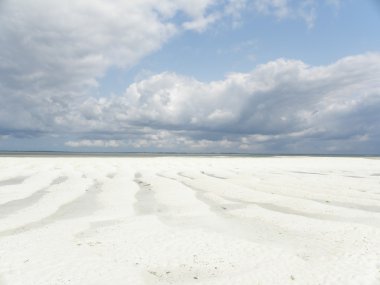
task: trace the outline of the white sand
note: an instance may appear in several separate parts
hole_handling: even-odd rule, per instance
[[[380,284],[380,159],[371,158],[274,157],[266,158],[158,157],[154,158],[28,157],[22,158],[1,157],[0,162],[0,284],[20,285],[39,284],[122,285],[155,284],[324,284]]]

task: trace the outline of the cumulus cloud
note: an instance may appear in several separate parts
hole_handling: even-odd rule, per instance
[[[354,148],[360,145],[379,142],[380,130],[378,126],[380,105],[380,54],[366,54],[357,56],[347,57],[327,66],[310,66],[300,61],[280,59],[259,66],[249,73],[236,73],[228,75],[223,81],[201,82],[191,78],[171,73],[158,74],[130,85],[123,96],[97,99],[88,99],[79,106],[74,117],[66,116],[62,118],[62,124],[81,126],[89,130],[103,134],[107,130],[122,137],[127,134],[124,138],[129,146],[136,148],[156,147],[161,148],[187,148],[259,150],[270,150],[281,148],[299,150],[310,144],[310,150],[319,146],[325,151],[345,142],[345,148]]]
[[[69,109],[98,86],[98,80],[111,67],[129,68],[145,56],[157,50],[184,27],[188,29],[204,30],[213,20],[214,16],[207,11],[215,1],[209,0],[186,1],[156,0],[133,1],[113,0],[74,0],[60,1],[38,0],[3,0],[0,4],[0,93],[3,109],[0,115],[0,128],[21,129],[40,131],[53,128],[50,122],[45,121],[42,114],[59,115]],[[175,18],[180,12],[184,16],[182,22]],[[17,119],[12,115],[17,112]]]
[[[299,131],[312,124],[322,112],[326,115],[354,111],[360,104],[368,104],[369,100],[377,103],[379,82],[378,83],[380,57],[376,53],[354,57],[348,57],[328,66],[312,67],[300,61],[281,59],[261,65],[250,73],[236,73],[228,75],[224,80],[207,83],[200,82],[190,78],[170,73],[159,74],[131,85],[127,90],[123,97],[116,99],[119,110],[118,114],[122,114],[128,122],[136,124],[147,124],[152,123],[159,127],[169,126],[180,129],[188,128],[238,133],[276,133],[286,130]],[[111,104],[108,106],[117,107]],[[122,117],[118,118],[123,121]]]

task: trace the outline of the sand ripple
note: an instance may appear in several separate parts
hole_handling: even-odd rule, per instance
[[[225,157],[136,157],[132,158],[110,157],[32,157],[18,158],[2,157],[0,179],[0,284],[100,284],[312,284],[380,284],[380,160],[356,158],[292,157],[231,158]]]

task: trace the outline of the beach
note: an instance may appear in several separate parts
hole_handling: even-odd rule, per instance
[[[241,285],[288,284],[380,284],[380,159],[376,157],[328,157],[298,156],[238,157],[218,156],[95,157],[65,156],[32,156],[22,157],[2,156],[0,162],[0,285],[105,284],[237,284]]]

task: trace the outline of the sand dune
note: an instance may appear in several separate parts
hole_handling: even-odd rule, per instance
[[[368,158],[297,157],[94,157],[0,157],[0,285],[58,284],[263,284],[380,284],[380,160]]]

